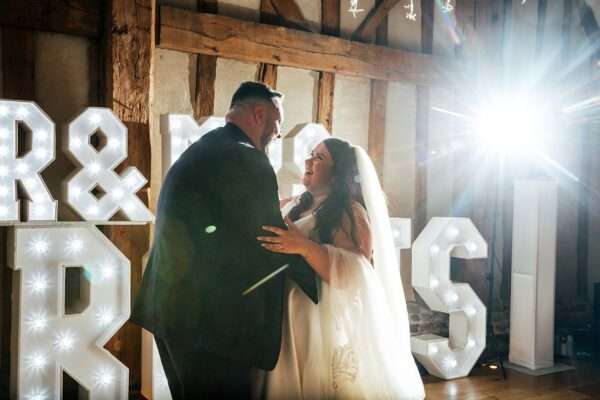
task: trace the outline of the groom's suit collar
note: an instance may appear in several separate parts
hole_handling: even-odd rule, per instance
[[[226,129],[228,133],[230,133],[234,140],[235,140],[248,145],[254,148],[256,148],[255,147],[250,139],[241,128],[240,128],[236,125],[230,122],[226,123],[225,128]]]

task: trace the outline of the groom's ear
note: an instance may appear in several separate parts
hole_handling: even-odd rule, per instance
[[[259,103],[255,105],[254,110],[254,115],[255,123],[260,126],[262,126],[265,122],[267,118],[267,116],[268,110],[266,105],[264,104]]]

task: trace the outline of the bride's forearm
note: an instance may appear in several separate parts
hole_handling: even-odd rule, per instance
[[[324,281],[328,283],[329,282],[330,274],[329,255],[326,247],[310,240],[307,240],[307,242],[303,249],[301,255],[320,277]]]

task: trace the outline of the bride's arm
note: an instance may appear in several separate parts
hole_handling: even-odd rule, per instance
[[[302,233],[287,217],[286,222],[289,227],[288,231],[275,227],[264,226],[265,230],[276,234],[278,236],[261,236],[256,239],[262,242],[262,246],[273,252],[301,255],[312,267],[322,280],[329,282],[331,267],[327,247],[305,237]],[[353,207],[354,229],[357,244],[352,239],[352,225],[348,216],[344,217],[341,228],[334,233],[333,246],[360,254],[371,260],[372,251],[371,232],[366,211],[360,206],[356,205]]]
[[[294,197],[289,197],[280,200],[280,209],[281,209],[287,204],[291,201],[294,200]]]

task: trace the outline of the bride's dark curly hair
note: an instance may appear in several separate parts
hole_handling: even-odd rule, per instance
[[[315,211],[316,224],[310,236],[324,244],[333,244],[333,234],[341,227],[344,214],[348,215],[351,225],[351,238],[355,245],[358,246],[355,223],[352,208],[353,200],[365,207],[364,200],[362,196],[355,150],[348,142],[337,138],[329,138],[323,141],[333,159],[332,175],[329,184],[330,188],[328,196]],[[303,212],[311,208],[314,200],[311,192],[305,191],[300,197],[298,204],[291,209],[287,216],[293,221],[297,220]]]

